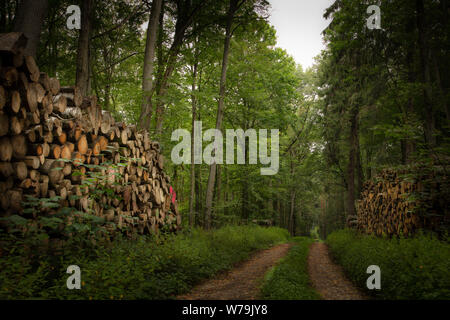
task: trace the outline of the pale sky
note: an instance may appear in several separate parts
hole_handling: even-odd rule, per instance
[[[314,57],[319,54],[322,49],[324,49],[321,33],[328,25],[330,21],[323,18],[324,12],[335,0],[269,0],[272,8],[271,12],[270,23],[276,28],[278,41],[277,46],[284,49],[305,69],[314,63]]]

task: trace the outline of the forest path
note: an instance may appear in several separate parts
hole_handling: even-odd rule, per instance
[[[367,300],[369,298],[350,282],[345,276],[341,267],[332,261],[326,244],[322,243],[313,243],[310,248],[308,259],[308,270],[311,282],[313,286],[325,300]]]
[[[281,244],[268,249],[257,252],[249,259],[241,263],[234,268],[215,277],[195,287],[190,293],[176,297],[177,299],[184,300],[253,300],[259,298],[260,286],[266,272],[282,258],[286,255],[292,244]]]

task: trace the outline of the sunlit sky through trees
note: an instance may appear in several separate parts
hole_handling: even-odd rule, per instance
[[[272,7],[270,11],[271,15],[269,20],[271,24],[275,26],[277,32],[278,46],[286,50],[289,54],[293,56],[296,62],[302,65],[304,69],[313,65],[314,59],[320,52],[325,47],[322,40],[321,32],[326,28],[330,21],[323,18],[324,11],[333,3],[333,0],[269,0]]]

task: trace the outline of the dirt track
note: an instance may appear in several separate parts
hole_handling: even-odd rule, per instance
[[[335,264],[331,259],[329,255],[328,248],[324,243],[313,243],[310,248],[308,259],[308,270],[313,287],[320,293],[323,299],[328,300],[367,300],[368,298],[355,287],[345,276],[341,267]]]
[[[218,275],[193,288],[190,293],[183,295],[177,297],[181,300],[253,300],[259,298],[259,289],[265,273],[287,254],[291,244],[283,244],[256,253],[248,260],[241,263],[231,270]],[[324,243],[313,243],[310,248],[308,259],[308,270],[311,282],[313,286],[325,300],[366,300],[369,298],[352,284],[345,276],[341,267],[335,264],[331,259],[329,255],[328,248]]]
[[[283,257],[287,254],[291,244],[283,244],[258,252],[249,259],[231,270],[220,275],[197,286],[190,293],[177,297],[181,300],[253,300],[258,298],[260,286],[265,273]]]

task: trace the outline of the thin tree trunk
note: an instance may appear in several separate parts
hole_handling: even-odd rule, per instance
[[[358,112],[357,107],[353,107],[351,117],[351,121],[349,143],[350,147],[349,156],[349,160],[347,174],[348,191],[347,202],[347,217],[355,216],[355,204],[354,206],[355,198],[355,174],[356,160],[357,150],[358,128],[357,122],[358,120]]]
[[[105,88],[104,105],[105,106],[103,106],[105,110],[110,110],[110,94],[111,90],[110,89],[110,85],[108,84],[106,84]],[[110,80],[110,77],[109,78]]]
[[[288,211],[287,206],[287,204],[286,206],[283,202],[283,212],[284,222],[284,226],[289,232],[289,215],[287,209]]]
[[[445,89],[444,89],[441,81],[441,77],[438,62],[435,54],[434,51],[432,55],[433,61],[433,67],[434,73],[436,80],[437,87],[439,91],[439,95],[441,100],[442,108],[446,116],[447,121],[447,125],[449,125],[450,127],[450,112],[449,107],[447,102],[447,98],[445,93]]]
[[[36,58],[37,51],[39,44],[42,25],[46,15],[48,7],[48,0],[22,0],[19,5],[16,18],[15,17],[14,32],[23,32],[28,39],[27,45],[24,52],[26,55],[30,55]]]
[[[242,183],[241,190],[241,201],[242,199],[241,206],[241,214],[242,220],[247,221],[248,221],[249,215],[249,191],[248,193],[249,186],[248,179],[244,177],[247,175],[245,173],[243,179],[241,179]]]
[[[162,98],[167,94],[168,82],[175,68],[178,55],[184,40],[186,31],[189,26],[191,26],[197,13],[202,7],[202,5],[196,5],[196,7],[192,7],[192,3],[187,0],[184,4],[190,6],[187,8],[182,8],[178,5],[178,13],[175,30],[174,40],[168,52],[165,64],[166,68],[158,87],[156,93],[158,99],[156,105],[156,134],[161,134],[164,115],[164,106],[165,104]],[[182,2],[176,2],[179,4]]]
[[[202,208],[202,191],[201,186],[202,188],[201,179],[201,165],[199,165],[195,173],[195,195],[196,193],[195,200],[195,211],[196,215],[198,215],[203,211]],[[199,224],[197,221],[197,225]]]
[[[276,205],[278,217],[278,221],[279,227],[283,227],[282,223],[283,219],[282,221],[281,205],[281,202],[278,195],[277,196]]]
[[[151,94],[152,100],[152,115],[150,116],[149,123],[153,114],[153,105],[156,105],[156,118],[158,119],[159,106],[158,106],[160,94],[161,92],[161,88],[163,84],[163,80],[165,73],[165,68],[168,63],[164,56],[164,43],[163,45],[164,31],[163,27],[164,21],[164,5],[160,14],[159,24],[160,26],[158,34],[157,45],[157,65],[156,84],[155,84]],[[169,52],[170,55],[170,49]]]
[[[87,96],[89,94],[90,78],[90,69],[89,65],[90,47],[91,21],[93,0],[83,0],[82,4],[81,13],[81,27],[79,35],[78,44],[77,60],[76,75],[76,84],[79,88],[80,92],[83,96]]]
[[[162,127],[164,110],[164,104],[161,98],[167,94],[168,85],[168,81],[174,71],[177,58],[184,36],[184,31],[183,34],[175,38],[170,50],[169,51],[169,58],[167,62],[167,66],[165,71],[162,77],[160,84],[156,93],[158,98],[156,104],[156,133],[161,135],[162,131]]]
[[[218,207],[221,207],[221,201],[222,183],[222,166],[218,165],[217,166],[217,172],[216,191],[216,203]]]
[[[426,41],[426,30],[425,13],[423,0],[416,0],[417,22],[419,41],[419,48],[422,74],[424,85],[425,111],[426,109],[425,124],[425,135],[427,144],[432,148],[436,145],[436,140],[434,136],[435,126],[435,122],[431,81],[429,59],[429,52]]]
[[[92,81],[93,83],[92,75],[92,71],[93,67],[92,64],[90,51],[89,50],[88,61],[88,75],[89,73],[87,84],[87,94],[89,95],[92,91]]]
[[[223,167],[225,174],[225,179],[224,198],[224,203],[225,201],[224,210],[224,215],[228,215],[229,213],[229,202],[230,204],[229,194],[230,190],[229,189],[229,172],[226,167],[226,166]]]
[[[57,12],[53,9],[52,11],[50,8],[47,14],[48,36],[48,43],[46,47],[47,52],[48,56],[48,74],[51,78],[56,76],[57,60],[56,49],[55,49],[57,41],[55,35],[60,30],[56,30],[55,26],[57,17]]]
[[[288,229],[291,235],[292,237],[293,235],[293,222],[295,203],[295,194],[294,181],[293,181],[292,182],[290,186],[290,210],[288,224]],[[293,148],[292,150],[291,148],[289,156],[290,164],[290,179],[294,180],[295,178],[294,174],[295,174],[293,158],[294,156]]]
[[[237,6],[237,0],[230,0],[230,5],[227,16],[226,33],[224,42],[224,46],[222,66],[219,94],[219,98],[217,115],[216,124],[216,129],[221,130],[222,126],[224,107],[224,103],[226,87],[226,79],[230,46],[232,34],[232,25]],[[205,217],[206,223],[205,227],[207,230],[210,229],[211,225],[212,205],[213,201],[213,194],[216,175],[216,165],[214,162],[210,167],[210,169],[206,193],[206,200]]]
[[[371,161],[371,152],[368,147],[366,150],[366,160],[365,167],[366,165],[365,171],[366,179],[369,180],[372,178],[372,169],[370,165]]]
[[[197,75],[198,61],[195,61],[193,68],[193,77],[191,90],[192,94],[191,93],[192,112],[191,149],[191,167],[190,173],[191,185],[189,203],[189,224],[191,227],[194,226],[195,222],[194,201],[195,203],[195,163],[194,158],[195,160],[194,143],[195,139],[194,130],[194,125],[197,117],[196,112],[196,95],[195,97]]]
[[[407,78],[408,83],[414,84],[416,80],[415,78],[416,72],[414,66],[414,60],[415,44],[416,43],[412,42],[408,44],[406,55],[406,63],[408,71]],[[411,162],[411,157],[415,150],[415,143],[412,139],[406,138],[401,140],[402,162],[403,164],[407,164]],[[407,123],[405,124],[409,125],[410,121],[414,116],[414,105],[413,98],[409,97],[406,107],[405,116]],[[416,28],[414,17],[410,17],[406,26],[406,32],[410,32]]]
[[[273,222],[275,222],[274,204],[273,201],[273,194],[272,190],[273,182],[271,178],[270,177],[269,184],[269,194],[268,209],[269,213],[272,218]]]
[[[152,100],[151,100],[153,85],[153,77],[154,61],[156,42],[159,24],[159,20],[162,4],[162,0],[154,0],[152,4],[150,16],[147,31],[147,35],[145,52],[142,87],[143,93],[143,100],[141,109],[141,113],[139,121],[139,127],[147,129],[150,127],[150,123],[152,110]]]
[[[356,125],[356,135],[357,135],[355,139],[356,149],[356,166],[357,182],[356,197],[359,198],[362,191],[364,178],[362,165],[361,160],[361,155],[359,139],[359,122],[357,118]]]
[[[338,212],[339,223],[344,227],[346,224],[346,220],[345,213],[348,212],[347,206],[346,205],[346,201],[349,200],[345,198],[345,189],[341,189],[337,196],[337,202],[334,197],[333,201],[333,206],[338,206],[335,211],[331,211],[331,213]],[[333,228],[328,228],[331,229]]]
[[[292,237],[293,235],[294,237],[294,215],[295,203],[295,199],[296,195],[295,190],[292,189],[291,192],[290,207],[289,226],[289,231]]]

